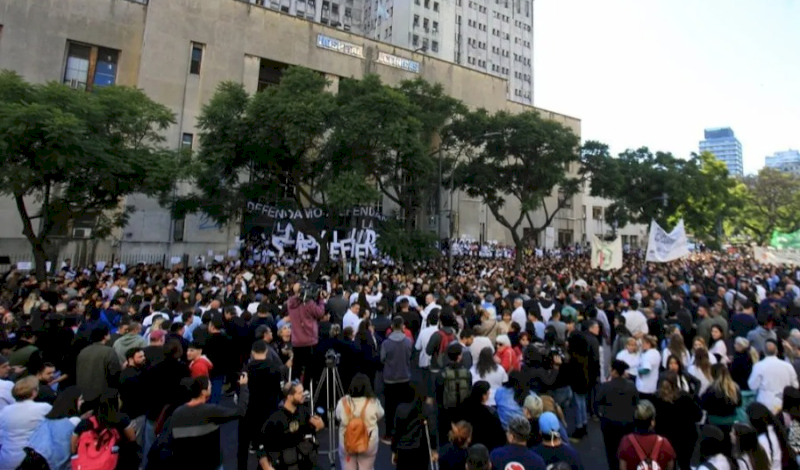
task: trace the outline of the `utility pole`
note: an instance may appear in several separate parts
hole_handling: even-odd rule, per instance
[[[442,227],[441,219],[442,213],[442,194],[441,194],[443,174],[443,153],[441,143],[438,150],[438,170],[437,193],[437,218],[436,216],[438,244],[440,248],[440,253],[443,246]]]

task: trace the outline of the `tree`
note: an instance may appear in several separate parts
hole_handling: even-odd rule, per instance
[[[152,101],[139,89],[116,86],[100,88],[91,93],[77,92],[57,83],[29,84],[14,72],[0,72],[0,159],[4,170],[0,176],[0,193],[14,199],[23,227],[23,234],[31,245],[37,277],[42,280],[46,275],[46,260],[54,230],[58,227],[68,228],[74,220],[87,217],[95,220],[93,236],[100,238],[108,235],[112,228],[124,225],[134,208],[121,206],[124,197],[136,193],[152,196],[162,196],[173,188],[181,167],[179,153],[167,150],[160,145],[165,141],[161,133],[175,122],[173,113],[167,108]]]
[[[704,152],[698,155],[694,154],[683,168],[682,176],[684,183],[686,199],[671,218],[671,222],[675,223],[682,218],[688,230],[693,234],[695,238],[703,241],[712,248],[717,249],[721,248],[725,222],[736,214],[742,207],[744,202],[741,183],[730,177],[726,165],[709,152]]]
[[[332,93],[327,90],[329,83],[324,76],[308,69],[293,67],[287,70],[278,85],[250,96],[239,83],[223,83],[201,113],[198,124],[201,131],[196,174],[196,190],[176,204],[176,212],[203,211],[219,223],[226,223],[240,215],[247,202],[252,199],[264,198],[295,209],[317,207],[322,209],[331,223],[342,209],[374,201],[378,194],[366,180],[364,167],[348,151],[337,132],[348,117]],[[329,259],[329,238],[322,239],[322,230],[304,218],[295,222],[302,231],[315,237],[320,245],[320,260],[312,277],[317,277]]]
[[[743,183],[745,187],[743,206],[735,218],[737,226],[741,227],[745,233],[751,236],[758,244],[763,246],[769,239],[774,231],[792,232],[800,230],[800,218],[796,217],[800,209],[800,178],[794,175],[769,168],[764,168],[755,176],[749,176],[744,179]]]
[[[441,180],[438,146],[432,151],[436,134],[452,115],[464,107],[460,102],[445,95],[440,85],[432,85],[420,79],[402,82],[398,88],[391,88],[381,83],[379,77],[371,75],[361,80],[341,80],[337,100],[340,106],[340,120],[331,140],[336,141],[341,163],[349,166],[360,165],[384,197],[399,207],[395,220],[382,226],[379,245],[382,251],[405,261],[423,259],[435,254],[435,237],[431,239],[430,233],[422,230],[417,223],[425,208],[438,193]],[[443,162],[443,172],[450,167]]]
[[[483,110],[465,113],[448,126],[448,138],[459,142],[463,155],[453,175],[455,186],[465,191],[472,197],[481,198],[499,223],[509,230],[517,250],[517,268],[521,267],[523,250],[530,239],[535,239],[541,231],[551,224],[557,213],[569,204],[572,196],[579,191],[583,177],[570,171],[571,167],[580,162],[579,139],[570,129],[554,121],[544,119],[534,111],[512,114],[502,111],[491,116]],[[502,210],[509,199],[519,204],[519,213],[507,218]],[[533,213],[542,208],[545,216],[539,225],[534,222]],[[560,193],[555,205],[548,206],[547,201],[557,187]],[[529,237],[523,237],[519,230],[525,220],[530,228]]]
[[[617,158],[611,157],[608,147],[600,142],[588,141],[583,148],[584,173],[590,176],[590,195],[597,197],[602,197],[613,201],[606,211],[605,219],[616,223],[616,227],[623,227],[629,223],[649,224],[651,220],[656,220],[661,226],[666,226],[669,218],[686,204],[688,196],[687,190],[688,184],[684,177],[687,161],[679,159],[667,152],[652,152],[645,147],[620,153]]]

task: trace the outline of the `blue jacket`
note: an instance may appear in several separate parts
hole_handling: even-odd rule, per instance
[[[54,420],[46,419],[42,421],[29,439],[28,446],[44,457],[48,463],[51,470],[69,470],[71,467],[71,438],[76,425],[68,418]]]
[[[411,378],[411,358],[413,346],[411,342],[402,331],[395,331],[390,334],[386,341],[383,342],[381,346],[380,358],[383,365],[383,381],[388,384],[409,382]]]

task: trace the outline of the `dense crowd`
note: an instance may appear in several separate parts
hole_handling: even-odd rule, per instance
[[[307,281],[314,268],[308,260],[215,263],[167,269],[160,265],[108,266],[101,272],[65,266],[46,282],[14,269],[4,276],[0,304],[0,470],[73,468],[77,470],[156,469],[177,465],[212,470],[222,466],[221,427],[238,422],[238,468],[309,470],[320,462],[318,434],[335,428],[335,449],[341,469],[373,469],[380,445],[389,446],[397,469],[420,469],[434,464],[443,470],[591,469],[598,463],[584,460],[574,447],[599,421],[609,469],[766,470],[795,467],[800,446],[800,291],[796,269],[757,265],[748,255],[703,253],[669,264],[647,264],[632,253],[621,270],[606,272],[590,269],[588,256],[573,250],[525,258],[520,270],[509,257],[456,256],[453,276],[441,260],[404,267],[379,261],[361,264],[359,272],[344,276],[336,265],[315,283]],[[334,379],[320,387],[322,376]]]

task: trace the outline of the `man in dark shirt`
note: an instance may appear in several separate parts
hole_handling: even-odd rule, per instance
[[[625,377],[628,364],[620,360],[614,360],[611,367],[611,380],[601,385],[597,395],[597,405],[601,418],[601,425],[606,451],[609,469],[616,470],[619,464],[616,454],[621,438],[633,431],[634,413],[638,398],[638,392],[632,381]]]
[[[222,319],[218,317],[213,317],[208,325],[208,330],[209,334],[205,342],[203,351],[214,366],[211,372],[210,378],[212,387],[211,397],[209,399],[209,403],[218,404],[222,396],[222,390],[225,378],[236,373],[238,353],[232,339],[223,329],[223,323]]]
[[[752,302],[747,300],[736,301],[737,307],[738,305],[737,311],[742,312],[732,315],[730,324],[732,332],[732,336],[734,339],[738,337],[746,338],[748,333],[757,327],[758,323],[755,314]]]
[[[315,434],[325,427],[321,417],[311,414],[307,407],[303,406],[304,398],[304,389],[301,383],[294,382],[285,385],[282,390],[284,398],[284,405],[272,414],[262,429],[257,454],[261,470],[285,470],[288,466],[285,462],[288,457],[299,459],[296,470],[310,470],[316,467],[317,463],[316,449],[308,453],[300,444],[307,441],[306,436]]]
[[[126,366],[120,374],[120,382],[119,389],[122,402],[122,407],[121,411],[129,416],[134,423],[137,433],[137,438],[140,438],[143,434],[145,415],[147,408],[147,395],[142,384],[141,376],[145,368],[146,361],[144,353],[141,348],[130,348],[126,353]]]
[[[45,362],[39,365],[38,369],[35,373],[36,377],[39,381],[39,386],[38,393],[34,401],[39,402],[48,403],[52,405],[56,399],[56,393],[49,384],[53,380],[56,369],[53,363]]]
[[[492,468],[497,469],[542,470],[546,468],[544,460],[538,454],[527,448],[527,440],[531,431],[531,426],[527,419],[521,416],[515,416],[510,420],[506,434],[508,441],[508,445],[493,450],[490,455]]]
[[[249,403],[245,417],[240,421],[239,434],[239,468],[247,468],[247,462],[252,439],[257,436],[262,427],[267,420],[278,408],[281,397],[281,363],[276,354],[270,355],[270,347],[262,340],[256,340],[251,347],[251,359],[246,368],[250,393],[259,398]]]
[[[162,330],[157,330],[150,333],[149,344],[148,346],[144,348],[144,354],[146,358],[147,367],[152,367],[164,360],[164,345],[166,341],[166,332]]]

